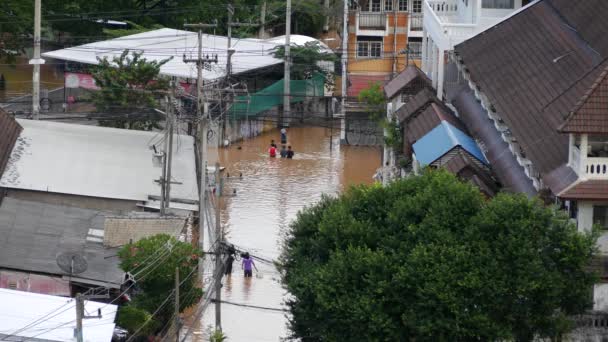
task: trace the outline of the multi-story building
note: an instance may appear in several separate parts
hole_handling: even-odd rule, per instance
[[[362,89],[368,87],[370,82],[385,82],[404,69],[409,62],[419,61],[422,42],[422,0],[361,0],[363,1],[351,1],[348,22],[348,93],[348,97],[356,97]]]
[[[452,51],[456,45],[476,35],[493,26],[531,2],[531,0],[423,0],[423,27],[421,55],[422,61],[422,69],[432,80],[438,96],[441,100],[444,95],[444,86],[447,60],[447,55]]]

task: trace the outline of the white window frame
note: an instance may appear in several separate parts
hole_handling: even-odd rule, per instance
[[[387,12],[393,11],[393,0],[385,0],[384,3],[384,11]]]
[[[411,0],[397,0],[397,11],[400,12],[408,12],[409,8],[408,7],[409,4],[407,3]]]
[[[381,58],[383,54],[383,41],[375,40],[357,40],[357,58],[365,59],[368,58],[370,59]],[[372,51],[378,49],[378,55],[372,55]],[[361,54],[361,46],[365,46],[364,51],[366,52],[363,54]]]
[[[515,7],[515,1],[513,0],[482,0],[482,8],[485,9],[514,9]],[[509,4],[505,5],[501,4],[504,3],[509,1]]]

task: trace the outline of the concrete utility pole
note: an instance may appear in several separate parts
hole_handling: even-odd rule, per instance
[[[175,301],[174,305],[175,315],[175,321],[174,321],[176,332],[176,342],[179,342],[180,332],[180,319],[179,315],[180,311],[180,297],[179,290],[180,282],[179,271],[179,267],[175,267]]]
[[[74,332],[77,342],[84,342],[83,335],[83,319],[90,319],[94,318],[98,319],[102,318],[101,309],[98,309],[97,315],[93,316],[85,316],[84,301],[90,299],[102,299],[109,298],[109,294],[99,295],[84,295],[79,292],[76,296],[76,320],[76,331]]]
[[[203,104],[202,87],[203,85],[202,70],[204,63],[209,63],[213,61],[217,62],[217,54],[214,60],[208,56],[204,58],[202,54],[202,28],[217,27],[217,23],[213,24],[198,24],[189,24],[183,25],[187,28],[194,28],[198,29],[198,57],[195,59],[187,59],[184,54],[184,62],[189,63],[193,62],[197,64],[197,114],[200,126],[199,131],[200,163],[200,182],[199,205],[199,248],[203,251],[204,243],[204,222],[206,206],[206,196],[207,184],[206,180],[207,166],[207,135],[209,123],[208,112],[208,107],[207,102]],[[203,259],[202,256],[199,260],[198,274],[201,285],[204,278],[203,267]]]
[[[346,143],[346,107],[347,85],[347,75],[348,45],[348,0],[344,0],[343,17],[343,26],[342,49],[341,61],[342,66],[341,93],[341,124],[340,143]]]
[[[39,120],[40,102],[40,65],[45,63],[43,59],[42,60],[40,55],[41,43],[41,0],[35,0],[34,36],[34,46],[33,57],[28,63],[33,65],[33,80],[32,103],[32,115],[35,120]]]
[[[291,0],[286,0],[286,21],[285,36],[284,59],[284,89],[283,110],[281,115],[278,121],[278,127],[284,127],[284,121],[286,117],[289,121],[290,113],[290,65],[291,61],[290,50],[291,19]]]
[[[173,106],[175,102],[175,77],[171,82],[170,96],[170,100],[168,104],[166,121],[168,127],[166,128],[169,132],[169,138],[167,154],[168,161],[167,162],[167,169],[165,182],[166,186],[165,197],[165,207],[169,209],[171,199],[170,195],[171,187],[172,171],[171,173],[172,167],[173,143],[174,127],[175,118]]]
[[[329,30],[329,6],[329,0],[324,0],[325,19],[325,22],[323,28],[323,32],[327,33]]]
[[[263,1],[261,6],[260,25],[258,36],[258,38],[263,39],[267,38],[266,37],[266,33],[265,29],[266,29],[265,25],[266,21],[266,8],[267,4],[266,1]]]
[[[221,226],[221,188],[220,163],[215,163],[215,175],[216,189],[215,193],[216,197],[215,218],[215,232],[216,236],[215,249],[216,262],[215,269],[216,278],[215,285],[215,320],[216,330],[221,331],[221,294],[223,270],[222,251],[223,236]]]

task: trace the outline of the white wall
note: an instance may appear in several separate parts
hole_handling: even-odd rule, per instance
[[[593,224],[593,205],[606,205],[606,203],[599,202],[583,201],[578,201],[578,211],[577,215],[578,227],[579,231],[586,231],[590,230]],[[597,244],[601,255],[608,255],[608,232],[603,232],[598,239]]]
[[[608,284],[595,284],[594,287],[594,299],[593,310],[600,311],[608,311]]]

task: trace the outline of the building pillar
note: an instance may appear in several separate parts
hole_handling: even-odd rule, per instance
[[[575,137],[573,133],[569,133],[568,158],[568,163],[567,165],[574,169],[577,173],[577,175],[579,170],[577,165],[574,165],[573,156],[573,151],[575,143]]]
[[[426,60],[427,56],[427,31],[423,28],[422,48],[421,50],[422,54],[421,59],[421,66],[422,70],[425,74],[427,73],[428,65],[428,61]]]
[[[588,148],[588,135],[586,134],[582,134],[581,136],[580,151],[579,163],[580,163],[579,167],[579,171],[578,173],[580,178],[582,179],[586,179],[587,174],[586,169],[587,160]]]
[[[438,67],[437,88],[436,86],[437,92],[437,97],[441,100],[443,100],[444,78],[445,60],[445,51],[441,49],[438,49]]]
[[[436,55],[436,50],[434,42],[431,46],[431,58],[430,62],[431,66],[431,73],[430,77],[432,81],[432,85],[435,89],[437,85],[436,81],[437,79],[436,74],[437,70]]]

